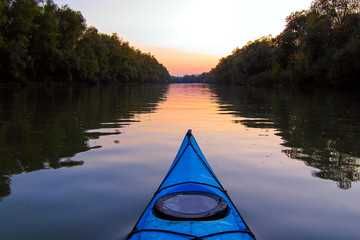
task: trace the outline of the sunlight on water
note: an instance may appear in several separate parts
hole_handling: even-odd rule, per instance
[[[176,85],[128,87],[52,92],[44,95],[34,90],[18,94],[1,94],[0,103],[0,230],[3,239],[122,239],[131,229],[168,169],[187,129],[191,128],[214,170],[229,192],[241,212],[259,239],[360,239],[358,228],[360,188],[358,183],[360,168],[360,153],[358,141],[360,134],[359,98],[347,100],[336,96],[327,96],[316,98],[256,90],[229,88],[216,88],[211,86],[194,84]],[[346,104],[348,111],[341,110]]]

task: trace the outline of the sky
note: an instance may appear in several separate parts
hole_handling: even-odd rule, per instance
[[[285,19],[291,12],[308,8],[313,0],[179,0],[103,0],[99,1],[91,0],[54,0],[60,5],[68,4],[73,9],[81,11],[90,26],[94,26],[104,33],[117,33],[122,39],[129,41],[131,45],[146,52],[151,52],[160,62],[164,64],[173,75],[196,74],[208,71],[215,66],[219,59],[231,53],[235,48],[240,47],[250,41],[270,34],[274,36],[281,32],[285,25]]]

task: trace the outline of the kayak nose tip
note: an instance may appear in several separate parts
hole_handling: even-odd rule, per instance
[[[188,136],[192,136],[192,129],[190,129],[188,130],[186,135]]]

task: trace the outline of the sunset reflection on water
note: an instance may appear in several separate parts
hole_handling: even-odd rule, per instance
[[[356,176],[359,172],[357,142],[353,141],[360,135],[357,129],[359,116],[355,109],[345,121],[335,107],[329,115],[313,113],[313,122],[309,125],[309,119],[299,120],[297,113],[303,111],[291,98],[267,91],[230,88],[221,88],[200,84],[173,84],[168,86],[92,90],[79,93],[66,103],[47,106],[33,104],[39,109],[48,109],[38,112],[37,118],[33,118],[23,109],[34,109],[31,101],[2,101],[3,110],[12,121],[1,119],[0,136],[2,157],[0,157],[0,183],[0,228],[4,239],[60,239],[72,238],[85,239],[121,239],[129,232],[168,169],[187,130],[191,128],[210,164],[230,194],[240,211],[259,239],[360,239],[358,229],[360,188]],[[327,122],[332,122],[341,132],[329,127],[322,129],[323,135],[318,138],[317,130]],[[352,138],[348,137],[346,125],[352,124]],[[341,137],[339,133],[344,134],[342,143],[334,141]],[[326,147],[329,139],[333,140],[330,150]],[[318,103],[309,102],[313,110]],[[351,187],[340,187],[343,182]],[[32,141],[27,142],[23,140],[25,136]],[[78,165],[70,165],[69,159]],[[47,104],[52,101],[41,101]]]

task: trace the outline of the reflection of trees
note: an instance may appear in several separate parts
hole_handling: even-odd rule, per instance
[[[10,186],[10,178],[8,176],[4,176],[0,175],[0,199],[1,201],[1,197],[9,195],[11,193]]]
[[[283,152],[290,158],[304,161],[308,165],[318,169],[312,176],[336,181],[341,189],[349,189],[352,182],[360,181],[360,150],[359,146],[360,130],[360,98],[355,96],[344,96],[340,94],[324,94],[320,93],[303,95],[299,93],[293,94],[287,92],[230,87],[214,87],[214,91],[218,97],[222,112],[233,114],[243,119],[237,121],[249,127],[266,129],[273,128],[278,130],[277,134],[284,140],[283,146],[287,148]]]
[[[306,153],[301,149],[291,148],[293,149],[287,149],[282,151],[288,156],[293,159],[298,159],[304,161],[308,165],[320,170],[314,171],[313,176],[318,177],[324,179],[330,179],[337,182],[339,187],[342,189],[350,189],[353,181],[360,181],[360,158],[357,158],[350,155],[334,151],[335,152],[327,152],[315,151],[311,153],[310,152]]]
[[[18,91],[0,90],[0,197],[10,194],[10,182],[11,175],[47,168],[58,168],[82,165],[83,161],[75,161],[70,158],[76,154],[102,146],[89,146],[89,140],[108,135],[120,134],[119,129],[126,125],[131,124],[136,113],[147,113],[153,111],[166,92],[166,86],[144,86],[120,87],[110,87],[83,89],[65,89],[39,90],[29,89]]]

